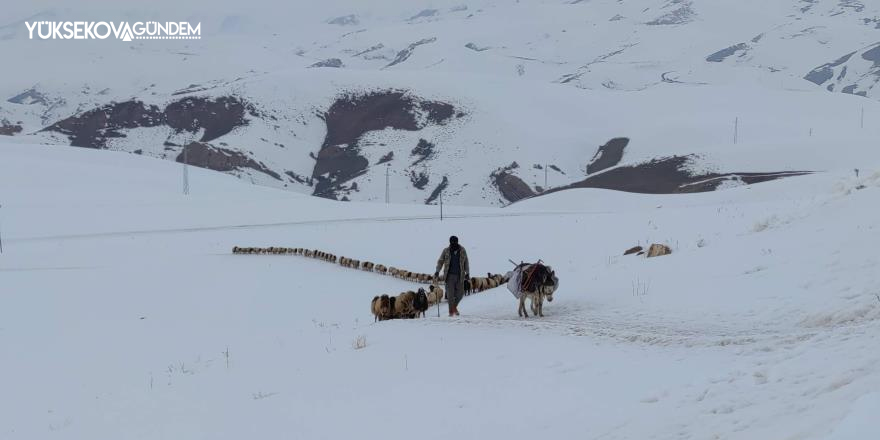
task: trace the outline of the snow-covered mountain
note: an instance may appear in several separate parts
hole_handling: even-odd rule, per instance
[[[252,182],[341,200],[384,201],[387,193],[394,202],[436,203],[439,197],[458,204],[502,205],[553,189],[592,186],[640,192],[703,191],[803,172],[855,168],[876,133],[880,107],[873,98],[880,75],[877,52],[880,5],[841,0],[720,2],[707,0],[593,1],[506,1],[494,0],[414,2],[333,0],[318,4],[261,2],[152,2],[148,6],[109,1],[76,5],[55,1],[10,5],[0,18],[0,46],[5,62],[0,90],[0,134],[22,143],[57,143],[117,150],[180,161],[237,175]],[[201,40],[123,41],[29,40],[26,20],[185,20],[201,23]],[[606,156],[603,147],[621,150]]]

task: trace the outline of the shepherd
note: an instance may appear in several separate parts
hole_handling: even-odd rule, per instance
[[[464,294],[464,281],[469,278],[469,262],[465,248],[460,245],[456,236],[449,237],[449,246],[443,250],[437,264],[434,278],[437,279],[441,270],[444,270],[449,316],[458,316],[459,312],[457,307]]]

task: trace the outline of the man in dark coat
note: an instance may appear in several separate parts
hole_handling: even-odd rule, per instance
[[[441,270],[445,270],[444,275],[450,317],[459,315],[457,307],[464,294],[464,282],[469,276],[469,263],[466,251],[458,242],[458,238],[452,235],[449,239],[450,246],[444,249],[437,263],[436,270],[434,274],[435,279],[438,277]]]

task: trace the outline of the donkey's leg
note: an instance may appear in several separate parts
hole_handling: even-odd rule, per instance
[[[522,294],[521,298],[520,296],[519,311],[521,312],[520,315],[522,317],[528,318],[528,315],[526,311],[525,305],[525,301],[526,295]]]

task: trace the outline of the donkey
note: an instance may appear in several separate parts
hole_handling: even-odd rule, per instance
[[[543,300],[546,298],[548,302],[552,302],[554,293],[556,289],[555,272],[548,266],[538,263],[526,266],[522,270],[518,313],[520,317],[528,318],[525,306],[525,301],[527,297],[531,299],[530,307],[534,315],[543,317]]]

